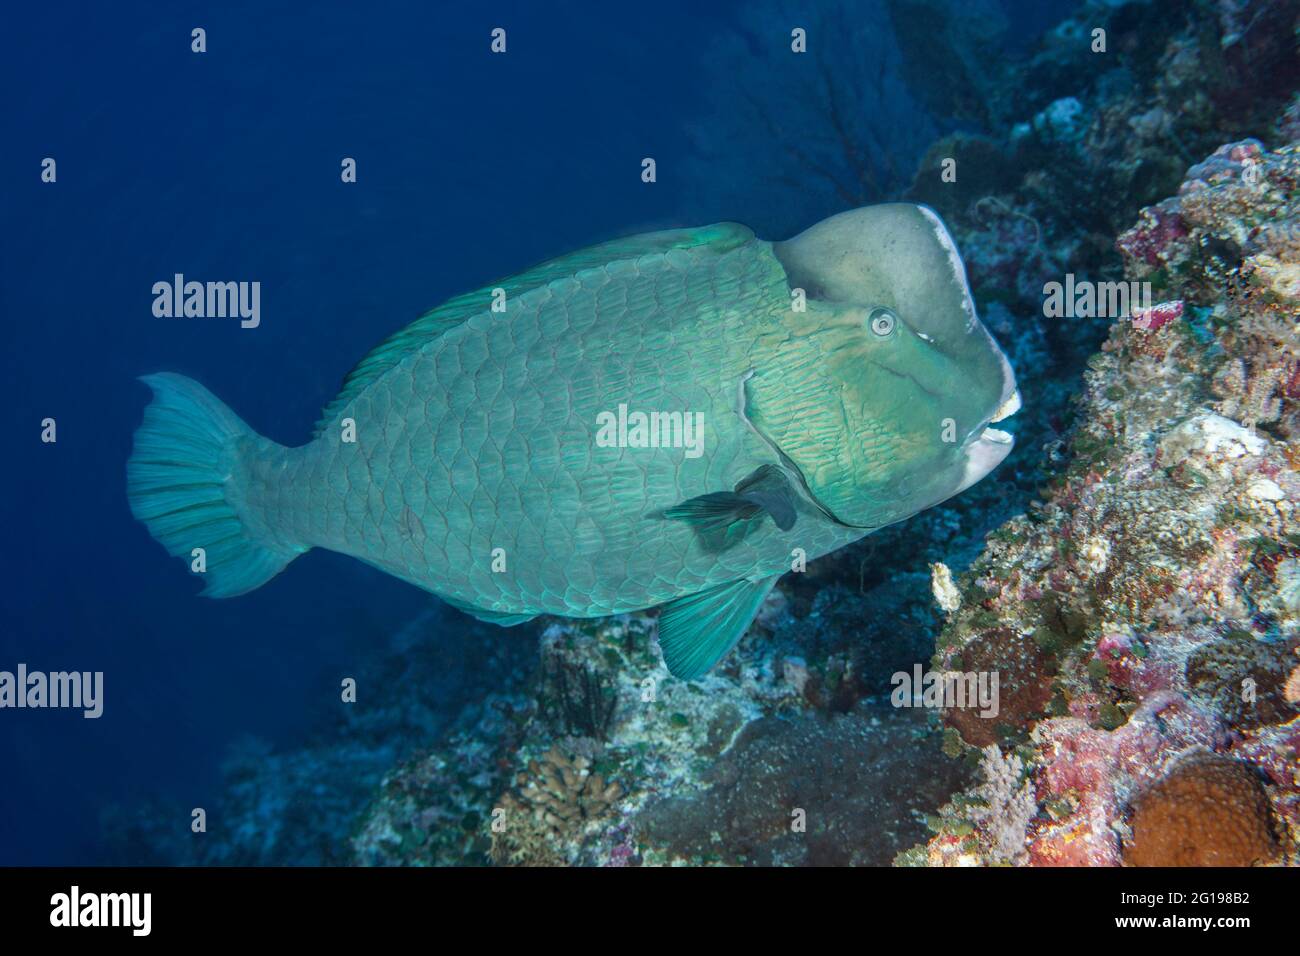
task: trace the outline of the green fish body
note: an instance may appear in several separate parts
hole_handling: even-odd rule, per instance
[[[660,606],[660,644],[671,672],[686,679],[703,674],[742,634],[779,575],[943,500],[978,479],[1006,455],[1011,438],[985,426],[1019,403],[1003,354],[975,317],[959,258],[938,217],[923,207],[892,203],[841,214],[784,243],[764,242],[736,223],[655,233],[597,245],[447,302],[389,339],[359,363],[323,416],[312,443],[292,449],[259,437],[198,383],[172,373],[145,377],[154,392],[127,468],[132,511],[172,553],[193,561],[200,552],[207,596],[233,596],[261,586],[300,553],[317,546],[355,556],[485,620],[511,625],[541,614],[596,617]]]

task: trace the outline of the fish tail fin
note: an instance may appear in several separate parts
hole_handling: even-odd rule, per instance
[[[127,464],[127,491],[131,512],[170,553],[191,562],[191,569],[205,578],[204,597],[231,597],[253,590],[272,578],[305,549],[274,538],[266,522],[247,505],[248,477],[247,456],[278,446],[259,436],[201,384],[179,374],[161,373],[141,377],[154,393],[134,438],[134,447]]]

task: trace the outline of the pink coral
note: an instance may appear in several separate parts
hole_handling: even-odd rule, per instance
[[[1140,214],[1138,224],[1119,238],[1116,244],[1120,251],[1130,258],[1144,263],[1152,267],[1158,267],[1163,263],[1165,250],[1172,243],[1186,236],[1189,231],[1177,209],[1175,202],[1167,200],[1154,206],[1143,209]]]
[[[1176,694],[1168,692],[1152,695],[1131,717],[1124,726],[1113,732],[1094,729],[1076,718],[1057,718],[1040,723],[1036,732],[1044,762],[1036,776],[1040,801],[1060,800],[1073,809],[1060,813],[1056,821],[1039,826],[1030,841],[1030,861],[1039,865],[1119,865],[1120,861],[1120,835],[1113,824],[1121,820],[1128,798],[1143,785],[1159,778],[1174,759],[1196,747],[1211,749],[1224,746],[1228,740],[1220,723],[1210,712]]]
[[[1132,321],[1134,327],[1146,331],[1157,331],[1165,325],[1182,317],[1184,309],[1182,301],[1176,300],[1169,302],[1162,302],[1148,308],[1141,308],[1133,310]]]

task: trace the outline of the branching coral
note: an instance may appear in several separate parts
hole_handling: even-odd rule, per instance
[[[984,748],[981,764],[984,781],[976,790],[984,805],[971,807],[970,818],[981,825],[981,830],[989,846],[989,855],[993,861],[1020,864],[1027,858],[1026,838],[1027,830],[1038,809],[1032,782],[1024,778],[1024,763],[1014,753],[1004,756],[995,744]]]
[[[542,758],[528,762],[527,772],[517,775],[517,792],[502,797],[492,824],[492,859],[499,864],[528,865],[556,865],[567,862],[562,851],[563,841],[592,822],[610,816],[622,794],[622,788],[591,768],[591,762],[585,757],[565,754],[557,747],[552,747]]]

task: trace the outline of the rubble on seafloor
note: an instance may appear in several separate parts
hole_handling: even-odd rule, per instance
[[[780,654],[771,638],[797,623],[779,596],[763,609],[763,634],[746,639],[723,665],[697,682],[671,680],[657,657],[651,618],[636,614],[608,620],[553,622],[542,634],[536,693],[511,734],[484,727],[391,773],[351,842],[358,862],[381,864],[430,864],[489,861],[507,865],[725,863],[885,863],[924,834],[923,815],[968,778],[963,765],[942,755],[937,730],[924,716],[860,699],[834,714],[809,704],[826,692],[827,670]],[[461,837],[449,844],[432,832],[435,825],[449,825]],[[555,673],[570,674],[558,685]]]
[[[958,669],[997,665],[1006,684],[1034,690],[1002,707],[995,736],[958,714],[948,718],[953,746],[985,748],[984,785],[957,794],[931,822],[936,835],[899,862],[953,865],[1007,862],[1008,828],[1019,833],[1022,861],[1033,864],[1146,865],[1300,862],[1300,709],[1288,687],[1300,662],[1300,513],[1300,437],[1295,404],[1300,397],[1300,287],[1294,235],[1300,186],[1300,142],[1269,153],[1257,140],[1225,145],[1191,168],[1177,196],[1142,211],[1136,225],[1118,238],[1129,280],[1151,282],[1159,303],[1115,322],[1101,351],[1089,363],[1068,467],[1029,510],[992,534],[985,552],[959,580],[960,603],[939,637],[936,667]],[[1014,810],[995,811],[986,788],[1005,759],[1017,760],[1016,784],[1025,793]]]

